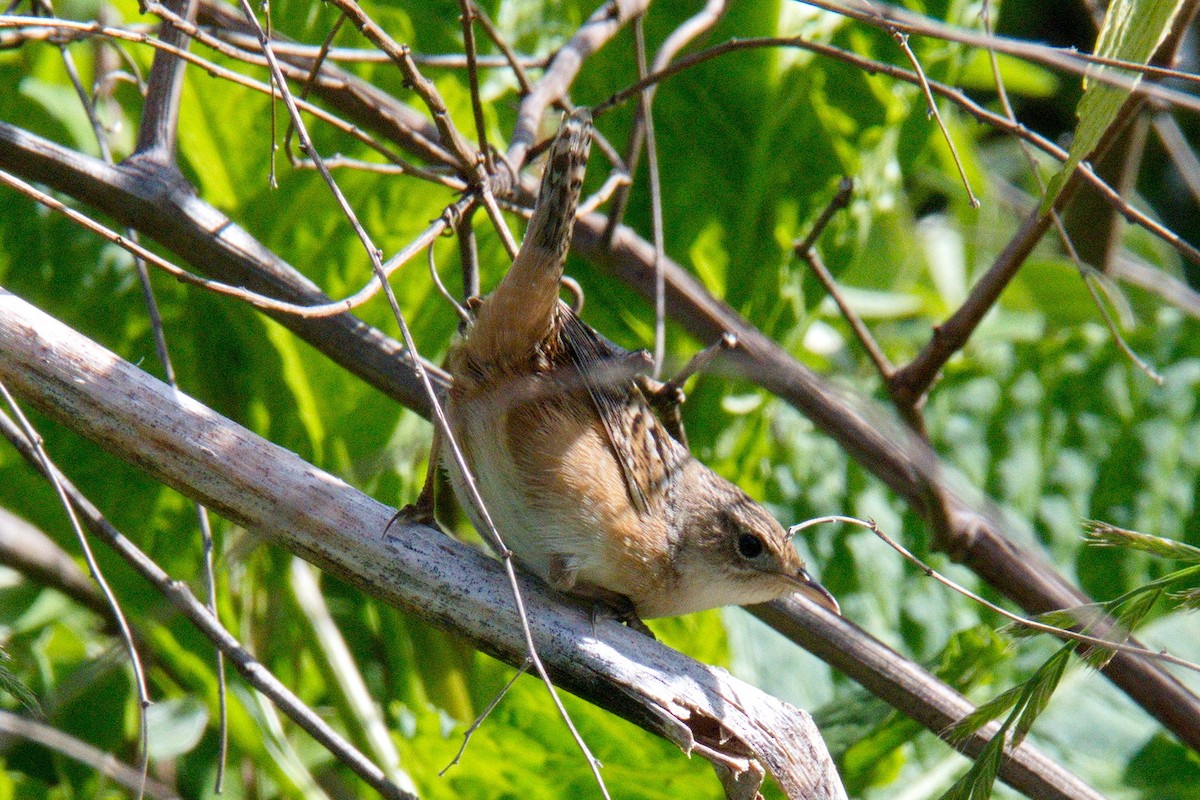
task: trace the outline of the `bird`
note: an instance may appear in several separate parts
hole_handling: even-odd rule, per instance
[[[518,564],[557,591],[605,604],[633,626],[646,631],[641,619],[682,615],[715,607],[766,602],[797,592],[838,614],[837,600],[807,572],[785,529],[761,504],[693,457],[678,427],[660,418],[664,387],[680,395],[676,386],[655,383],[646,374],[647,355],[623,350],[592,329],[558,296],[593,133],[590,110],[581,106],[567,115],[549,149],[535,208],[514,262],[490,294],[471,303],[471,317],[446,362],[453,379],[445,408],[448,425],[491,519]],[[435,435],[435,446],[461,504],[480,533],[487,531],[485,520],[470,500],[467,479]],[[432,522],[434,453],[430,476],[417,503],[406,508],[408,517]]]

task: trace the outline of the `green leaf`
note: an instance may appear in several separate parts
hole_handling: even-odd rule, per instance
[[[949,741],[953,744],[960,744],[987,724],[1014,707],[1020,699],[1024,689],[1024,685],[1018,685],[1006,690],[994,698],[980,705],[972,712],[965,716],[953,726],[949,733]]]
[[[198,744],[207,726],[209,717],[207,707],[195,696],[183,696],[159,701],[151,704],[147,710],[148,748],[150,758],[156,760],[174,758],[190,751]]]
[[[1109,6],[1097,40],[1095,55],[1145,65],[1169,32],[1178,11],[1183,4],[1182,0],[1115,0]],[[1090,155],[1113,122],[1130,94],[1129,89],[1100,82],[1093,76],[1101,74],[1128,74],[1109,66],[1097,66],[1092,69],[1084,82],[1085,90],[1076,111],[1079,122],[1067,161],[1061,172],[1052,179],[1042,206],[1043,212],[1051,206],[1068,178],[1083,159]]]
[[[989,800],[992,790],[1004,752],[1004,735],[997,735],[990,740],[969,770],[948,790],[938,800]]]
[[[43,712],[36,696],[8,667],[0,662],[0,690],[6,692],[33,714],[39,717],[43,717]],[[0,660],[8,662],[12,658],[4,650],[0,649]]]
[[[1025,737],[1046,706],[1058,686],[1070,660],[1070,655],[1077,648],[1073,642],[1063,647],[1042,665],[1026,685],[1026,693],[1022,708],[1018,717],[1013,737],[1013,743],[1020,743]]]

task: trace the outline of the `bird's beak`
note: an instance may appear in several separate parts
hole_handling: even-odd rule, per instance
[[[817,581],[810,576],[805,570],[801,569],[793,578],[793,582],[796,584],[798,592],[822,607],[840,616],[840,606],[831,593]]]

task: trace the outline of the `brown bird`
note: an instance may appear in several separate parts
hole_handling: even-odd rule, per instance
[[[559,299],[560,282],[590,147],[592,128],[590,111],[580,108],[567,117],[550,149],[535,210],[514,264],[493,292],[476,305],[462,341],[452,351],[448,365],[454,379],[446,409],[451,428],[493,522],[520,565],[560,591],[599,600],[641,618],[679,615],[724,605],[766,602],[797,591],[836,613],[838,603],[806,571],[785,530],[762,506],[697,460],[655,413],[653,382],[637,374],[645,356],[624,351],[600,336]],[[485,530],[452,458],[444,459],[458,498],[479,530]],[[431,480],[412,512],[417,518],[432,519]]]

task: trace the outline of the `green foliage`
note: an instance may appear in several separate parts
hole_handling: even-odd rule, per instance
[[[834,219],[818,246],[849,300],[896,364],[909,360],[1004,246],[1017,221],[995,185],[1034,186],[1018,151],[941,105],[983,208],[968,209],[953,165],[916,88],[796,49],[728,54],[663,83],[655,102],[668,254],[800,360],[857,395],[886,399],[874,370],[791,246],[807,232],[844,174],[857,181],[851,208]],[[1127,290],[1128,341],[1167,378],[1156,387],[1126,361],[1106,331],[1075,269],[1051,241],[1030,259],[963,352],[948,364],[925,409],[929,439],[968,495],[981,489],[996,513],[1131,629],[1142,624],[1188,638],[1200,533],[1200,325],[1143,291]],[[440,778],[471,722],[513,673],[454,638],[326,576],[321,590],[421,797],[575,797],[595,794],[590,773],[537,680],[524,676],[474,735],[460,762]],[[397,506],[415,497],[428,454],[429,426],[253,310],[155,274],[152,279],[183,391],[378,498]],[[933,583],[866,532],[832,525],[806,531],[798,546],[851,618],[982,704],[963,731],[1001,719],[1008,736],[1054,747],[1056,732],[1033,724],[1068,705],[1067,736],[1079,741],[1112,706],[1093,675],[1067,672],[1074,644],[1053,649],[996,635],[1002,620]],[[189,69],[181,111],[181,169],[203,198],[336,298],[357,290],[369,277],[369,261],[320,177],[274,156],[278,188],[271,188],[272,112],[279,143],[287,119],[261,94]],[[922,728],[733,611],[651,622],[660,640],[704,661],[732,668],[815,713],[853,797],[888,798],[919,784],[926,796],[987,797],[1004,737],[999,737],[959,782],[960,760]],[[685,415],[694,452],[789,522],[836,512],[872,517],[924,559],[985,595],[978,581],[932,552],[929,525],[794,409],[745,383],[705,374],[691,384]],[[42,711],[56,727],[132,763],[137,755],[136,699],[122,649],[97,616],[35,578],[0,570],[1,705]],[[9,190],[0,190],[0,284],[157,375],[162,375],[134,267],[129,256]],[[212,797],[217,758],[217,689],[211,645],[108,551],[97,549],[101,565],[142,643],[150,681],[151,762],[188,798]],[[216,522],[219,615],[262,663],[354,743],[369,740],[314,642],[320,631],[292,596],[288,557],[219,518]],[[192,503],[35,414],[49,452],[116,525],[178,579],[201,587],[201,548]],[[228,798],[371,797],[369,790],[230,671]],[[719,797],[707,764],[579,700],[566,700],[617,798]],[[99,152],[53,46],[31,43],[0,53],[1,119],[89,154]],[[1198,798],[1196,756],[1131,711],[1120,747],[1091,762],[1064,745],[1056,755],[1100,789],[1127,798]],[[888,34],[788,0],[754,0],[732,4],[706,41],[795,33],[901,66],[908,63]],[[337,181],[385,255],[404,247],[455,199],[453,191],[395,176],[339,169]],[[91,770],[25,742],[0,751],[0,799],[127,796]],[[652,340],[652,306],[597,265],[572,257],[567,269],[585,287],[587,321],[620,344],[641,348]],[[494,0],[485,6],[520,53],[551,54],[595,8],[595,3]],[[393,36],[425,54],[461,49],[458,2],[427,0],[413,4],[362,4]],[[14,509],[71,554],[79,549],[52,492],[8,449],[0,447],[0,505]],[[449,347],[457,326],[421,263],[411,262],[392,281],[422,353],[436,362]],[[910,41],[929,76],[986,93],[992,76],[983,54],[925,37]],[[575,103],[597,103],[636,78],[628,32],[587,61],[571,93]],[[332,8],[297,0],[271,4],[274,28],[304,42],[321,42],[335,18]],[[1115,9],[1138,8],[1126,38],[1105,34],[1109,55],[1143,59],[1171,3],[1113,3]],[[505,145],[519,96],[505,71],[483,72],[489,137]],[[1004,80],[1019,99],[1060,100],[1070,80],[1002,58]],[[143,100],[123,83],[103,109],[117,158],[128,156]],[[1073,154],[1106,125],[1124,94],[1088,89]],[[428,68],[462,131],[472,130],[468,85],[461,70]],[[675,0],[653,4],[646,31],[653,48],[697,7]],[[313,122],[319,151],[378,161],[358,140]],[[504,271],[502,245],[477,216],[484,289]],[[346,68],[417,106],[391,64],[358,64]],[[457,243],[436,243],[436,266],[453,293],[461,288]],[[868,420],[900,441],[908,433],[879,401],[856,400]],[[644,158],[626,221],[650,231]],[[1180,271],[1175,255],[1133,232],[1130,246],[1168,272]],[[623,143],[634,113],[630,103],[599,122],[609,140]],[[669,327],[668,371],[703,346]],[[980,25],[965,3],[924,3],[958,25]],[[387,333],[396,329],[382,301],[355,312]],[[1105,520],[1095,537],[1114,547],[1086,547],[1079,536],[1082,519]],[[92,43],[69,46],[91,86]],[[96,12],[93,2],[61,5],[58,12],[83,18]],[[333,43],[360,48],[363,39],[347,24]],[[1040,618],[1053,624],[1078,624],[1079,609]],[[141,21],[133,1],[115,4],[124,21]],[[127,50],[144,72],[152,54],[131,45]],[[194,48],[226,67],[244,69],[225,57]],[[587,189],[603,180],[597,158]],[[1112,652],[1093,648],[1093,665]]]

